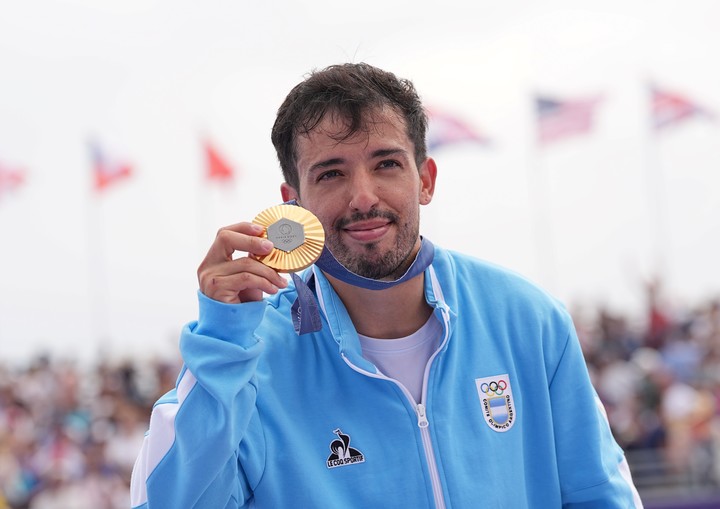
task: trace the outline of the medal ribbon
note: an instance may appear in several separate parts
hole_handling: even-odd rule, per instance
[[[428,239],[421,237],[421,246],[413,262],[407,270],[400,278],[390,281],[371,279],[352,272],[342,265],[325,245],[323,250],[315,265],[326,273],[346,283],[362,288],[374,290],[383,290],[405,282],[424,272],[431,263],[434,256],[434,246]],[[291,309],[293,323],[296,333],[300,335],[321,330],[322,326],[317,299],[310,288],[314,283],[314,275],[310,276],[307,283],[299,276],[294,271],[291,275],[297,290],[297,297]],[[297,205],[295,201],[287,203]]]

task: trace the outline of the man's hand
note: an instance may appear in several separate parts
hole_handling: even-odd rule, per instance
[[[274,295],[279,289],[287,286],[287,281],[273,269],[254,259],[253,255],[260,256],[269,254],[273,248],[273,243],[260,237],[264,228],[249,222],[243,222],[220,229],[212,245],[197,272],[201,292],[209,298],[226,303],[237,303],[262,300],[263,292]],[[247,253],[244,257],[233,259],[235,251]]]

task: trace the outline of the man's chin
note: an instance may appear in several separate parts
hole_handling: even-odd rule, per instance
[[[381,280],[394,280],[402,276],[409,264],[407,258],[398,259],[397,247],[396,243],[388,248],[383,248],[380,241],[351,247],[345,244],[337,246],[328,245],[328,247],[338,261],[347,269],[356,274],[370,279]]]
[[[380,257],[374,258],[365,257],[359,260],[352,260],[346,265],[341,261],[350,271],[356,274],[371,279],[392,281],[403,275],[402,274],[397,272],[402,272],[402,263],[398,263],[398,261]]]

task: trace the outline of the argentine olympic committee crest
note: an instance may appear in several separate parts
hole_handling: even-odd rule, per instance
[[[489,427],[496,432],[505,432],[512,428],[516,419],[516,411],[512,394],[512,390],[510,382],[510,378],[508,374],[502,374],[483,378],[479,378],[475,380],[484,418]]]

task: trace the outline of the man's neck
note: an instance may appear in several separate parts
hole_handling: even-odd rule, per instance
[[[416,331],[426,323],[433,309],[427,304],[424,294],[424,275],[421,274],[405,282],[384,290],[371,290],[351,285],[326,274],[328,279],[345,306],[356,329],[360,334],[374,338],[391,339],[408,336]]]

